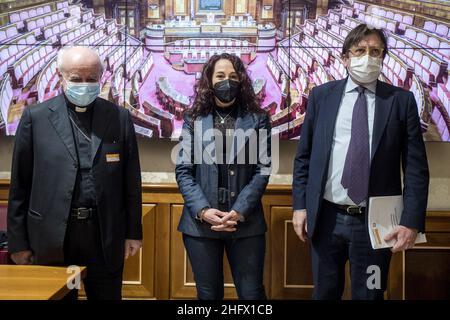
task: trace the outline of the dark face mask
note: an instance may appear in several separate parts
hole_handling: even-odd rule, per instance
[[[214,87],[214,93],[215,95],[221,102],[226,103],[233,101],[236,97],[240,91],[240,82],[239,82],[232,80],[226,79],[215,84]]]

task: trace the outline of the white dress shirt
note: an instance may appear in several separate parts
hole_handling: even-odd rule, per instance
[[[348,193],[341,183],[346,157],[351,137],[351,133],[353,109],[358,96],[357,88],[358,86],[349,75],[338,112],[333,136],[332,147],[328,170],[328,175],[324,195],[324,199],[330,202],[342,205],[356,205],[348,196]],[[365,95],[367,100],[369,133],[369,149],[371,155],[372,145],[373,128],[375,109],[375,101],[376,81],[364,86],[367,90],[365,90]],[[365,201],[363,201],[360,205],[365,207]]]

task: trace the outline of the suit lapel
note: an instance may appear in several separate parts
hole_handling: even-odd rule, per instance
[[[381,81],[377,81],[377,85],[375,95],[375,111],[373,128],[372,145],[372,151],[371,157],[372,159],[379,145],[389,118],[392,107],[393,100],[393,96],[391,93],[390,87]]]
[[[333,136],[335,129],[336,122],[339,109],[346,85],[347,79],[343,79],[338,81],[335,85],[329,89],[328,96],[322,100],[324,105],[321,108],[322,115],[326,121],[322,122],[325,126],[325,147],[327,152],[328,158],[331,151]]]
[[[95,101],[94,110],[93,108],[92,131],[91,135],[92,141],[91,145],[92,157],[92,164],[98,151],[100,145],[107,129],[111,120],[111,108],[105,104],[101,103],[101,101],[98,97]]]
[[[202,131],[196,133],[202,135],[198,137],[202,142],[202,153],[201,157],[205,156],[209,157],[208,164],[212,163],[215,167],[217,165],[216,154],[215,137],[213,133],[213,117],[212,112],[206,116],[201,118],[201,122],[202,126],[201,127]],[[203,161],[205,159],[202,159],[202,163]]]
[[[66,104],[63,93],[55,98],[51,105],[49,105],[49,109],[52,111],[49,116],[49,120],[53,126],[55,130],[63,142],[74,161],[78,162],[76,154],[76,149],[73,136],[72,127],[70,122]]]

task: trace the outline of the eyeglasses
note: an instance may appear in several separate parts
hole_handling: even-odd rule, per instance
[[[368,54],[372,57],[378,58],[382,57],[384,50],[383,48],[375,47],[371,47],[367,46],[369,47],[354,47],[348,50],[352,53],[353,56],[360,57],[365,55]]]

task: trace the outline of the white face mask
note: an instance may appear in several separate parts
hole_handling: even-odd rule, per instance
[[[100,85],[98,82],[92,83],[77,83],[66,81],[67,86],[65,92],[67,99],[76,106],[85,107],[92,103],[96,99],[100,92]]]
[[[363,84],[367,84],[376,81],[380,74],[382,69],[382,58],[378,58],[372,57],[367,54],[360,57],[350,57],[350,64],[348,68],[348,71],[351,77],[357,82]]]

